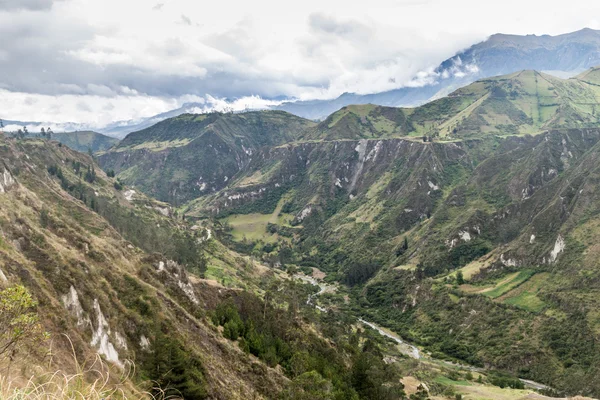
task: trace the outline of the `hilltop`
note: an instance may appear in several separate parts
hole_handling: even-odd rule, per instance
[[[565,80],[535,71],[522,71],[507,75],[481,80],[453,92],[446,97],[415,108],[395,108],[370,105],[355,105],[345,107],[330,116],[303,137],[307,139],[375,138],[417,136],[426,136],[443,139],[472,138],[487,134],[504,135],[535,134],[551,128],[578,128],[599,126],[598,102],[600,98],[599,69],[593,68],[573,78]]]

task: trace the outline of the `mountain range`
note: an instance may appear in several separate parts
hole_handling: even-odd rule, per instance
[[[506,74],[521,70],[538,70],[561,78],[573,76],[587,69],[600,64],[600,31],[587,28],[579,31],[555,36],[545,35],[518,35],[496,34],[442,62],[429,76],[433,82],[428,84],[419,83],[416,78],[404,87],[381,93],[365,94],[345,93],[332,100],[283,101],[281,105],[272,107],[312,120],[321,120],[347,105],[370,104],[398,107],[413,107],[444,96],[457,89],[479,79]],[[187,103],[176,109],[146,118],[111,122],[101,126],[93,126],[71,123],[61,124],[42,122],[5,121],[5,125],[15,127],[27,126],[32,130],[37,130],[43,126],[51,125],[55,131],[91,130],[121,139],[129,133],[145,129],[162,120],[187,113],[197,113],[201,110],[211,111],[209,105],[198,103]]]
[[[454,90],[478,79],[507,74],[521,70],[529,70],[546,71],[560,77],[567,77],[580,73],[589,68],[600,64],[600,31],[585,28],[576,32],[554,36],[518,35],[496,34],[442,62],[431,75],[434,83],[422,85],[415,82],[404,87],[386,92],[362,95],[351,93],[346,93],[333,100],[300,101],[284,103],[276,108],[310,119],[322,119],[344,106],[354,104],[372,104],[390,106],[416,106],[445,95]]]

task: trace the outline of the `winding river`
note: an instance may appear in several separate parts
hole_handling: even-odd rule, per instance
[[[372,322],[367,321],[362,318],[357,319],[364,325],[376,330],[379,334],[396,342],[401,353],[413,358],[417,359],[421,358],[420,350],[415,346],[405,342],[400,336],[379,326]],[[322,312],[327,312],[327,309],[315,303],[314,298],[326,292],[333,292],[337,290],[336,286],[324,283],[315,279],[315,278],[301,274],[296,274],[295,278],[319,287],[319,292],[309,295],[306,304],[314,306],[317,309]]]
[[[423,355],[417,347],[404,341],[400,336],[386,329],[381,327],[374,323],[367,321],[362,318],[358,318],[359,322],[375,330],[381,335],[395,341],[401,353],[406,355],[415,359],[422,359]],[[296,274],[294,277],[303,281],[319,287],[319,292],[309,295],[306,304],[311,305],[322,312],[327,312],[327,309],[315,303],[314,300],[317,296],[327,292],[334,292],[338,289],[336,286],[319,281],[313,277],[302,274]],[[529,388],[538,390],[545,389],[549,389],[549,387],[543,384],[529,380],[523,379],[519,379]],[[436,361],[453,366],[479,372],[486,372],[482,369],[478,368],[472,366],[457,364],[442,360]]]

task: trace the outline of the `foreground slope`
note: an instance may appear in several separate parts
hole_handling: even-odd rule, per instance
[[[130,190],[122,192],[113,187],[113,181],[96,168],[89,157],[54,143],[30,140],[21,141],[1,140],[0,145],[1,172],[0,201],[0,284],[2,288],[22,283],[39,302],[38,311],[45,329],[52,335],[52,363],[35,359],[22,362],[18,353],[12,368],[3,362],[0,373],[26,377],[33,374],[42,378],[42,373],[55,368],[75,372],[71,343],[79,363],[90,362],[98,352],[113,369],[116,377],[133,361],[136,365],[133,383],[143,385],[144,378],[160,379],[152,374],[153,356],[164,347],[184,349],[190,361],[187,374],[177,378],[198,396],[214,398],[240,398],[250,393],[266,399],[281,390],[287,379],[282,374],[251,358],[236,346],[229,344],[207,319],[207,313],[227,290],[209,285],[188,274],[184,265],[193,270],[197,265],[184,258],[191,248],[183,226],[168,216],[170,207]],[[35,347],[42,351],[44,344],[38,343]]]

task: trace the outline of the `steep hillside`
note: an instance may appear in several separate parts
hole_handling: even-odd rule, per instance
[[[229,344],[209,321],[207,314],[228,290],[210,285],[187,273],[185,268],[202,271],[201,258],[187,256],[195,246],[177,221],[167,216],[171,208],[130,190],[121,192],[113,188],[113,181],[93,166],[92,159],[51,142],[26,140],[19,141],[0,141],[0,157],[2,161],[2,182],[0,193],[0,284],[3,288],[22,283],[39,302],[38,312],[52,340],[52,364],[41,359],[24,362],[17,353],[11,356],[15,364],[0,362],[2,372],[25,377],[35,374],[43,380],[42,372],[56,368],[76,372],[69,339],[80,363],[89,363],[97,352],[115,369],[113,376],[118,377],[130,360],[136,362],[136,369],[130,380],[144,388],[145,379],[157,380],[165,389],[172,381],[165,375],[153,375],[153,356],[162,351],[184,351],[186,355],[175,362],[187,362],[187,372],[178,376],[179,390],[190,390],[190,398],[242,398],[253,392],[257,397],[269,398],[283,388],[287,379],[280,373],[251,358],[236,346]],[[209,264],[221,257],[218,253],[209,257]],[[43,352],[44,344],[36,343],[35,348]]]
[[[151,199],[102,173],[90,157],[48,140],[0,140],[0,317],[4,322],[15,296],[11,290],[23,285],[39,303],[29,303],[35,314],[18,313],[12,323],[28,322],[36,314],[51,340],[25,343],[7,355],[4,350],[5,326],[0,326],[0,397],[20,398],[34,391],[50,397],[56,384],[60,393],[88,393],[83,381],[101,379],[95,398],[149,398],[146,391],[160,398],[213,399],[248,398],[398,399],[405,395],[400,379],[412,369],[412,362],[376,332],[357,329],[355,320],[343,312],[317,313],[310,300],[316,289],[295,279],[298,269],[270,269],[223,246],[215,236],[220,235],[219,224],[187,225],[169,205]],[[452,384],[432,386],[432,394],[453,393]],[[423,379],[434,380],[439,374],[439,368],[428,367]],[[69,373],[81,372],[65,390],[61,385],[69,385]],[[7,384],[16,388],[27,386],[25,394],[11,391]],[[43,358],[51,344],[52,359]]]
[[[301,132],[315,124],[308,121],[283,112],[265,111],[240,114],[222,114],[218,113],[199,115],[187,114],[161,122],[150,128],[131,134],[109,152],[99,157],[102,167],[114,169],[122,180],[161,200],[168,201],[174,204],[180,204],[205,194],[212,193],[225,187],[230,179],[247,165],[258,150],[265,146],[273,146],[295,140]]]
[[[417,87],[413,85],[381,93],[362,95],[346,93],[333,100],[302,101],[285,103],[277,108],[306,118],[315,119],[323,119],[343,107],[353,104],[374,104],[383,106],[406,107],[417,106],[480,79],[500,75],[509,74],[522,70],[530,70],[547,71],[559,76],[571,76],[600,63],[600,30],[584,29],[576,32],[554,36],[544,35],[540,36],[532,35],[527,36],[499,34],[493,35],[485,41],[474,45],[443,62],[436,68],[433,76],[435,83]]]

